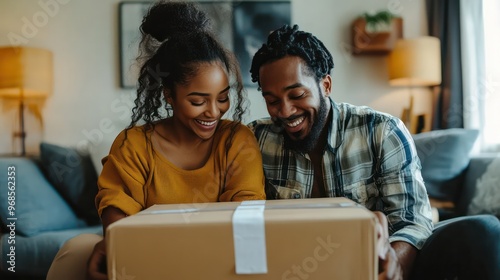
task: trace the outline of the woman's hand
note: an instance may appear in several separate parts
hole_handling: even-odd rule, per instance
[[[106,257],[106,249],[105,240],[103,236],[103,240],[99,242],[95,245],[92,253],[88,261],[87,270],[87,279],[92,280],[107,280]],[[114,222],[119,220],[127,216],[124,212],[117,208],[109,206],[103,209],[101,217],[103,225],[103,233],[105,234],[108,226]]]
[[[386,216],[382,212],[376,211],[374,213],[378,219],[377,228],[377,248],[379,263],[379,269],[378,280],[399,280],[403,279],[403,271],[401,265],[399,264],[398,257],[394,249],[390,245],[388,240],[389,236],[388,229],[388,224]]]
[[[108,280],[106,268],[106,251],[105,240],[103,239],[95,245],[92,253],[88,261],[87,270],[87,279],[92,280]]]

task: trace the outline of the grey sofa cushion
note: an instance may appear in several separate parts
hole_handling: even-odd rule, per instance
[[[422,176],[425,182],[429,196],[435,198],[450,201],[455,201],[460,190],[461,180],[460,176],[469,164],[471,150],[478,136],[478,130],[452,128],[454,129],[437,130],[413,135],[414,142],[422,165]]]
[[[465,188],[462,194],[462,198],[459,205],[461,212],[468,215],[487,214],[493,214],[500,218],[500,154],[489,155],[477,156],[472,159],[467,172]]]
[[[61,195],[67,200],[78,216],[84,219],[90,225],[100,224],[100,219],[98,215],[94,200],[98,190],[97,183],[97,174],[89,154],[80,152],[75,149],[46,143],[41,143],[40,147],[41,159],[44,168],[50,181]]]

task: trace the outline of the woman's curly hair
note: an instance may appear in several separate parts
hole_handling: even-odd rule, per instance
[[[308,71],[315,76],[318,81],[326,75],[330,73],[334,66],[332,55],[320,40],[310,33],[299,30],[298,24],[292,27],[288,25],[285,25],[280,28],[272,32],[268,37],[267,43],[263,44],[254,56],[250,70],[253,83],[256,82],[260,85],[260,81],[259,70],[262,65],[282,58],[288,55],[293,56],[297,56],[301,58],[305,61]]]
[[[153,129],[156,121],[172,116],[172,109],[164,97],[164,91],[168,92],[171,97],[175,99],[175,85],[186,85],[195,74],[202,63],[220,63],[228,72],[232,90],[236,97],[231,107],[233,112],[231,128],[236,128],[241,121],[245,110],[245,99],[239,66],[234,55],[222,46],[211,31],[210,21],[206,14],[193,3],[183,2],[160,1],[153,5],[143,19],[140,29],[142,37],[139,47],[138,63],[142,64],[140,69],[138,81],[137,96],[135,100],[135,106],[132,110],[132,119],[126,131],[135,126],[138,122],[143,121],[147,130]],[[231,134],[225,145],[229,145],[236,129],[231,129]]]

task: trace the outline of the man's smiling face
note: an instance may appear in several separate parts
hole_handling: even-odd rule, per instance
[[[262,65],[259,71],[262,94],[265,99],[268,111],[274,122],[284,129],[291,146],[296,149],[303,152],[310,152],[317,142],[319,136],[326,122],[330,106],[330,104],[327,100],[331,87],[331,78],[324,78],[318,83],[314,75],[311,74],[304,62],[300,57],[294,56],[287,56],[285,57]]]

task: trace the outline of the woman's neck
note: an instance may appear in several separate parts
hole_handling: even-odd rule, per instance
[[[205,145],[212,142],[213,137],[206,139],[202,139],[191,130],[179,122],[175,121],[174,117],[170,117],[161,121],[155,126],[155,130],[161,138],[178,147],[188,147],[193,149],[197,149],[197,147]]]
[[[185,170],[192,170],[200,168],[205,165],[211,154],[213,141],[214,136],[205,140],[200,138],[193,133],[188,133],[188,129],[181,125],[176,125],[174,121],[170,118],[159,122],[155,126],[155,130],[153,134],[153,147],[165,158],[173,164],[178,167]]]

